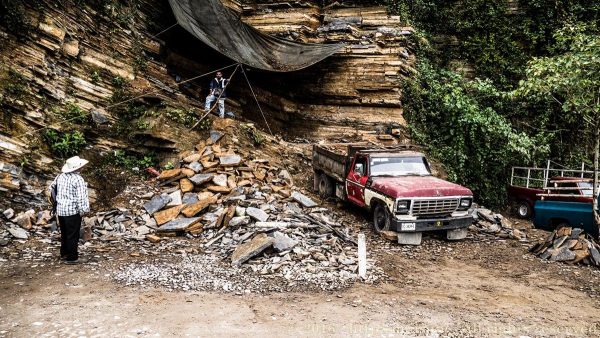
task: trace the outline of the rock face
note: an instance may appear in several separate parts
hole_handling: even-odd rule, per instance
[[[375,125],[390,123],[406,124],[402,116],[401,95],[401,80],[414,73],[415,56],[410,49],[409,39],[413,28],[403,26],[398,17],[389,16],[384,6],[376,6],[377,1],[322,1],[312,0],[299,2],[291,1],[284,4],[280,2],[243,0],[240,9],[243,20],[260,30],[290,39],[316,43],[343,42],[347,44],[346,48],[329,58],[306,70],[274,77],[263,77],[258,90],[265,106],[269,107],[274,117],[291,132],[298,135],[321,136],[331,136],[336,133],[351,132],[355,130],[373,130]]]

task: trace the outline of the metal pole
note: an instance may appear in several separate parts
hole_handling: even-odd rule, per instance
[[[529,188],[529,183],[531,171],[531,169],[528,169],[527,172],[527,174],[526,187]]]

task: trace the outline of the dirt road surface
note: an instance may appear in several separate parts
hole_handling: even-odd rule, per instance
[[[319,337],[325,336],[418,337],[600,337],[600,270],[585,267],[543,262],[527,253],[527,244],[514,241],[472,237],[460,242],[449,242],[434,238],[426,238],[420,247],[403,247],[372,238],[369,242],[370,256],[376,259],[390,277],[386,282],[374,285],[356,284],[349,289],[332,292],[249,294],[238,295],[218,292],[170,292],[159,288],[119,285],[110,278],[114,269],[132,258],[124,253],[114,259],[75,266],[62,265],[55,260],[31,262],[5,260],[0,263],[0,337],[22,337],[187,336],[242,336],[247,337],[282,336]]]

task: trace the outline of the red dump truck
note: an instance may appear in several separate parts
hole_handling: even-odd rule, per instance
[[[398,242],[402,244],[420,244],[423,231],[446,231],[448,239],[461,239],[467,236],[467,228],[473,221],[470,209],[472,204],[473,196],[469,189],[432,176],[429,163],[424,155],[413,147],[401,146],[377,146],[365,144],[330,144],[326,145],[313,145],[314,188],[323,197],[335,196],[372,212],[375,232],[394,231],[398,233]]]

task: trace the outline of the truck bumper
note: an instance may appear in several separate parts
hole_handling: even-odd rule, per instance
[[[431,231],[448,230],[465,228],[472,224],[474,220],[471,214],[466,216],[430,219],[402,220],[392,219],[391,226],[392,230],[399,232],[418,232]]]

